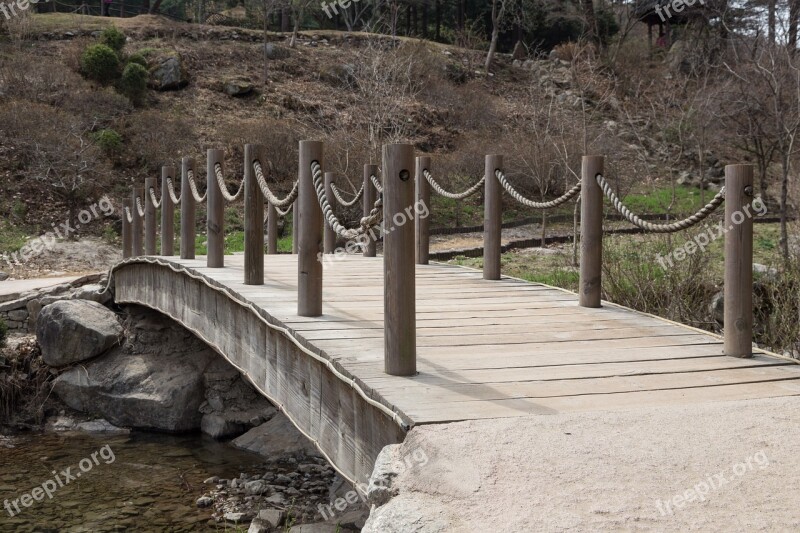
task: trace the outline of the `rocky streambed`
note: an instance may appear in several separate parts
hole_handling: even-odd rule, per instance
[[[0,514],[0,531],[192,531],[247,530],[254,533],[274,531],[327,532],[359,531],[369,513],[365,503],[352,501],[340,512],[327,514],[323,511],[353,491],[284,416],[262,396],[231,365],[179,325],[159,314],[137,306],[116,307],[113,302],[83,287],[35,309],[29,324],[35,327],[36,337],[16,335],[0,359],[0,403],[6,403],[0,424],[0,501],[9,503]]]

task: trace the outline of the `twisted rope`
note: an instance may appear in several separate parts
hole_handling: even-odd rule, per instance
[[[289,212],[293,210],[294,203],[284,210],[279,209],[281,208],[275,207],[275,209],[277,213],[280,217],[285,217]]]
[[[722,187],[711,201],[694,214],[682,220],[667,224],[655,224],[643,220],[631,212],[620,200],[613,191],[610,185],[601,174],[597,174],[595,178],[605,194],[612,203],[615,209],[626,218],[629,222],[642,229],[656,233],[669,233],[687,229],[697,224],[706,218],[718,208],[724,201],[725,187]]]
[[[137,196],[136,201],[136,208],[138,213],[140,217],[144,217],[145,215],[145,210],[142,203],[142,199],[141,198]]]
[[[364,190],[363,183],[359,190],[351,201],[345,201],[341,195],[341,192],[336,185],[332,183],[331,188],[334,196],[338,203],[345,207],[350,207],[360,200],[363,194]]]
[[[194,180],[194,174],[193,170],[188,170],[187,174],[190,190],[192,195],[194,199],[197,203],[202,203],[206,200],[208,192],[207,189],[203,196],[200,196],[197,190],[196,184]]]
[[[133,216],[129,207],[126,206],[124,209],[125,213],[125,216],[128,223],[132,223],[133,221]]]
[[[371,181],[378,192],[382,194],[384,192],[381,184],[377,177],[373,175],[370,176]]]
[[[338,219],[334,213],[329,203],[325,194],[322,169],[318,161],[312,161],[311,166],[314,187],[316,191],[319,203],[327,222],[337,235],[349,240],[354,239],[367,232],[382,221],[383,210],[382,209],[382,196],[376,201],[373,208],[368,216],[361,218],[359,228],[346,228]]]
[[[460,193],[451,193],[442,188],[440,184],[437,183],[431,174],[427,169],[423,169],[423,174],[434,190],[439,194],[444,197],[456,200],[465,199],[479,190],[485,181],[485,176],[480,178],[475,184],[466,190]]]
[[[161,207],[161,201],[158,201],[155,191],[155,190],[152,186],[149,190],[150,199],[155,208],[158,209]]]
[[[242,179],[237,192],[233,195],[230,194],[224,181],[224,175],[223,177],[222,167],[220,163],[216,163],[214,167],[217,181],[219,188],[224,199],[229,202],[233,202],[237,200],[241,195],[244,189],[244,179]]]
[[[502,186],[516,201],[526,206],[538,209],[547,209],[556,207],[568,201],[577,195],[581,189],[581,182],[576,183],[572,188],[559,197],[553,200],[545,202],[537,202],[524,197],[510,185],[502,171],[496,169],[495,175]]]
[[[298,196],[299,191],[298,182],[295,181],[292,189],[284,199],[278,199],[272,192],[267,184],[260,161],[256,160],[253,161],[253,165],[257,181],[262,193],[270,204],[271,204],[277,208],[286,208],[295,202]]]
[[[177,205],[181,202],[181,197],[176,196],[173,183],[171,177],[167,177],[167,187],[168,193],[172,202]],[[182,193],[183,195],[183,190]]]

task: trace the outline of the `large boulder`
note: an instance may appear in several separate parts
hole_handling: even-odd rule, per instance
[[[148,84],[150,87],[160,91],[175,90],[184,88],[189,82],[189,76],[181,57],[177,52],[171,52],[162,55],[154,61],[154,65],[151,69]]]
[[[153,313],[128,321],[129,336],[124,346],[112,350],[109,354],[63,373],[54,381],[54,392],[73,409],[97,415],[118,426],[176,432],[193,430],[200,427],[201,419],[200,406],[205,400],[204,372],[217,355],[190,333],[166,317]]]
[[[97,302],[81,300],[69,300],[52,303],[43,308],[37,317],[36,328],[37,339],[41,347],[43,360],[50,366],[63,366],[88,360],[101,354],[121,342],[123,329],[115,314],[107,308]]]
[[[309,456],[320,456],[319,452],[309,440],[295,428],[285,415],[278,413],[267,422],[249,431],[243,435],[231,441],[234,447],[257,453],[263,456],[270,457],[277,455],[302,453]]]

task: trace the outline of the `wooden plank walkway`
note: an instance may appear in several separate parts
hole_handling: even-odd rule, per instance
[[[440,264],[416,266],[418,376],[396,377],[383,374],[383,259],[349,256],[324,263],[324,316],[316,318],[297,317],[297,255],[265,256],[265,286],[243,285],[243,256],[225,256],[226,268],[209,269],[203,256],[191,261],[164,257],[226,286],[259,307],[296,336],[342,366],[385,404],[417,424],[433,424],[462,420],[598,410],[800,395],[800,366],[759,352],[752,360],[724,357],[721,339],[713,335],[613,305],[597,309],[578,307],[576,294],[511,278],[486,282],[478,271]]]

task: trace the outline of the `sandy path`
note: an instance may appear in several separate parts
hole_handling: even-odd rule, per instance
[[[415,462],[395,480],[401,493],[384,506],[374,510],[364,532],[452,532],[629,531],[800,531],[800,396],[741,402],[717,402],[684,407],[572,414],[478,421],[414,428],[403,445],[403,455],[425,453],[427,464]],[[694,500],[680,503],[681,494]]]

